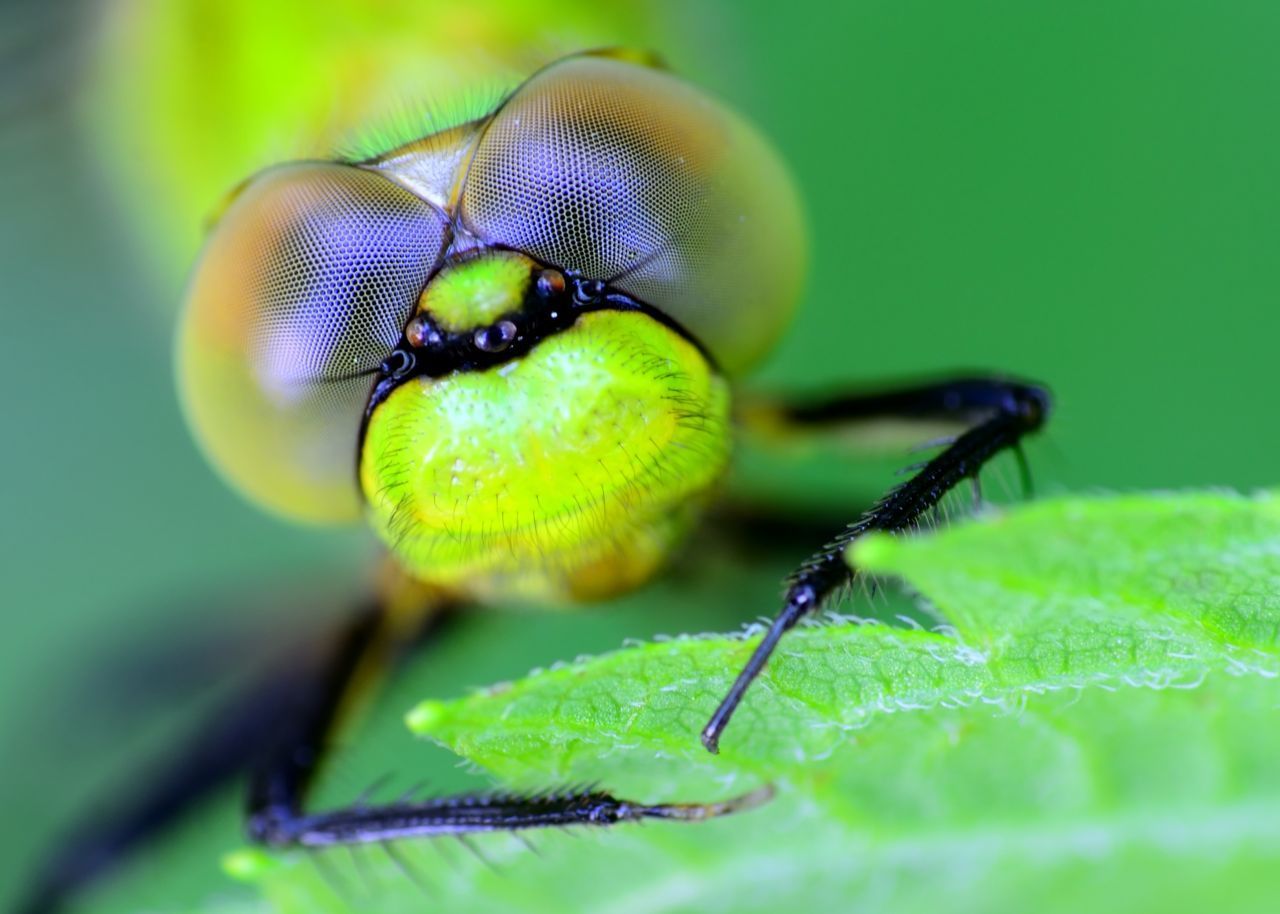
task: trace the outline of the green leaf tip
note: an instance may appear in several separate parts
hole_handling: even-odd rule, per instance
[[[449,718],[449,705],[445,702],[429,699],[420,702],[405,715],[405,722],[409,730],[419,736],[430,736]]]
[[[876,531],[863,536],[854,541],[845,551],[845,561],[853,567],[869,567],[879,563],[887,555],[892,555],[894,537],[891,533]]]
[[[280,861],[264,848],[246,847],[229,852],[223,856],[221,863],[223,871],[229,876],[237,881],[251,883],[260,882],[281,866]]]

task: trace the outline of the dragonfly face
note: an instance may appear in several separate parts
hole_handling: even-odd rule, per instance
[[[365,514],[406,568],[424,580],[473,597],[505,593],[552,598],[607,594],[646,579],[689,523],[729,460],[729,379],[747,369],[775,342],[796,304],[803,271],[802,231],[795,190],[773,150],[749,125],[708,96],[660,70],[613,56],[587,55],[565,59],[537,73],[489,115],[359,163],[299,163],[272,169],[252,179],[232,200],[207,245],[190,286],[180,345],[180,379],[191,424],[213,462],[244,493],[271,510],[303,520],[336,522]]]
[[[206,247],[190,285],[179,345],[179,378],[190,423],[212,461],[251,500],[295,520],[333,522],[366,517],[404,567],[427,587],[385,588],[336,635],[330,654],[293,686],[305,698],[279,714],[252,714],[254,738],[211,749],[190,778],[207,786],[242,762],[237,752],[261,756],[249,783],[249,835],[261,843],[312,848],[474,832],[574,825],[600,827],[648,818],[694,821],[739,810],[766,797],[758,792],[723,803],[646,805],[597,791],[480,795],[310,811],[309,788],[345,700],[440,607],[503,595],[566,600],[622,591],[649,577],[691,522],[728,463],[731,442],[729,384],[777,339],[796,302],[804,263],[795,191],[773,152],[752,128],[708,97],[662,72],[613,54],[565,59],[538,72],[489,115],[356,163],[300,162],[268,170],[247,182],[231,200]],[[840,434],[862,422],[884,420],[956,425],[964,431],[795,569],[780,609],[701,732],[703,747],[715,753],[731,717],[786,632],[854,581],[848,547],[866,533],[910,530],[944,495],[1042,427],[1051,405],[1045,388],[984,375],[802,402],[763,400],[739,410],[741,431],[764,438]],[[105,860],[180,811],[190,785],[178,777],[154,800],[48,867],[34,894],[39,911],[93,873],[81,860]]]

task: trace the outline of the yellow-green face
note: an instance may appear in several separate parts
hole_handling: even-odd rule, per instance
[[[648,578],[689,523],[729,459],[728,385],[688,340],[644,313],[604,310],[584,314],[569,328],[540,340],[526,353],[487,370],[455,372],[439,378],[419,376],[399,385],[372,411],[364,436],[359,474],[373,524],[409,569],[428,581],[476,595],[511,594],[538,600],[597,597],[627,589]],[[484,304],[496,286],[465,284]],[[478,272],[501,274],[504,263],[469,263]]]
[[[621,56],[587,55],[565,59],[539,72],[488,116],[357,163],[300,163],[271,169],[246,183],[229,202],[192,278],[180,339],[179,379],[188,416],[208,455],[231,482],[263,506],[297,519],[326,522],[365,517],[405,566],[421,579],[471,595],[516,594],[534,599],[596,596],[628,588],[650,576],[705,500],[730,459],[728,378],[745,370],[775,342],[796,303],[803,272],[803,239],[795,191],[771,147],[737,115],[666,73]]]

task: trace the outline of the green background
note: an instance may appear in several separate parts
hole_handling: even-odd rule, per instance
[[[810,211],[813,281],[793,330],[752,384],[814,389],[964,368],[994,368],[1048,381],[1059,401],[1051,429],[1032,454],[1041,489],[1151,489],[1212,485],[1249,489],[1277,482],[1274,360],[1280,296],[1280,118],[1280,6],[1269,2],[710,3],[700,0],[665,11],[672,62],[755,118],[793,163]],[[5,627],[0,656],[0,809],[0,899],[25,875],[54,832],[120,776],[143,779],[133,762],[149,742],[164,742],[165,721],[117,694],[99,672],[129,644],[196,632],[202,620],[269,616],[265,607],[301,598],[257,596],[265,583],[287,594],[294,579],[356,580],[372,548],[362,536],[293,529],[260,515],[223,488],[188,441],[171,387],[170,338],[178,287],[145,268],[161,240],[138,235],[115,201],[111,175],[80,115],[88,37],[71,12],[30,12],[0,43],[5,76],[0,105],[0,297],[5,403],[0,495]],[[395,749],[344,753],[334,773],[333,796],[348,797],[388,767],[409,779],[425,766],[443,787],[464,782],[438,750],[406,743],[396,718],[417,699],[522,674],[527,668],[658,632],[724,628],[770,611],[790,554],[760,563],[749,577],[729,575],[717,553],[709,577],[686,573],[611,610],[556,617],[500,616],[475,620],[383,702],[368,729]],[[228,799],[134,869],[101,904],[112,911],[200,896],[218,883],[216,853],[237,843],[235,799]]]

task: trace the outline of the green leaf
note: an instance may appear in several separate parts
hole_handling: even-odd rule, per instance
[[[837,619],[793,631],[748,697],[715,758],[702,751],[696,734],[753,646],[753,639],[702,636],[648,644],[538,673],[458,700],[424,702],[409,714],[409,725],[517,787],[594,781],[637,801],[717,799],[773,781],[779,796],[764,808],[707,823],[620,827],[606,833],[534,835],[541,857],[504,834],[478,842],[499,873],[466,856],[446,862],[426,843],[401,845],[405,862],[443,911],[737,911],[890,909],[897,911],[1260,910],[1272,908],[1280,878],[1280,498],[1203,494],[1047,500],[920,537],[869,537],[853,549],[854,564],[872,574],[900,576],[929,601],[946,624],[930,631]],[[363,861],[334,856],[325,872],[296,854],[256,867],[237,862],[284,911],[418,910],[425,900],[393,860],[368,850]]]

